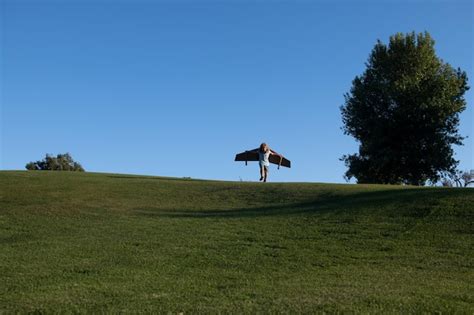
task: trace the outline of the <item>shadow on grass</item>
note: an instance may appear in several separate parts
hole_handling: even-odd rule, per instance
[[[273,204],[266,206],[241,208],[235,209],[183,210],[171,210],[167,211],[159,208],[141,208],[133,210],[136,214],[151,217],[182,218],[248,218],[264,216],[283,216],[287,215],[319,213],[328,211],[339,212],[364,210],[368,208],[373,209],[389,207],[396,210],[398,215],[406,215],[414,217],[424,217],[432,211],[433,206],[439,204],[440,199],[462,196],[462,195],[469,194],[474,197],[474,191],[470,192],[463,189],[427,188],[413,188],[409,189],[404,189],[388,190],[372,192],[361,192],[341,194],[326,194],[320,195],[314,199],[303,202],[293,203]]]
[[[180,181],[201,181],[203,180],[194,179],[187,177],[178,178],[174,177],[164,177],[148,176],[132,175],[128,176],[124,175],[110,175],[106,176],[109,178],[120,179],[127,179],[140,180],[144,179],[149,180],[153,180]]]

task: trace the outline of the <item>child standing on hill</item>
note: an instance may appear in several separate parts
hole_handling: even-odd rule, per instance
[[[269,170],[269,163],[270,165],[269,159],[270,155],[275,155],[280,156],[279,154],[271,150],[267,144],[266,143],[262,143],[258,150],[259,158],[260,176],[261,174],[260,181],[266,182]]]

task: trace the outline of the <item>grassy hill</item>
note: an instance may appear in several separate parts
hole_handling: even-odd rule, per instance
[[[474,190],[367,185],[249,183],[187,180],[182,179],[106,174],[43,172],[0,172],[0,312],[68,311],[73,312],[126,312],[217,313],[254,313],[338,311],[374,312],[448,312],[474,313],[473,283],[474,235]]]

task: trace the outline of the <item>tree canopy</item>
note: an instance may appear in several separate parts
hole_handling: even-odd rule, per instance
[[[462,145],[463,137],[458,133],[459,115],[466,107],[464,95],[468,89],[466,72],[456,69],[436,56],[433,40],[428,32],[418,34],[412,33],[407,34],[399,33],[390,37],[388,45],[378,41],[370,54],[364,73],[353,80],[350,92],[345,95],[345,103],[341,108],[344,134],[353,136],[359,143],[359,153],[344,155],[342,159],[348,168],[345,174],[346,179],[356,178],[358,183],[374,183],[423,185],[428,181],[437,182],[444,173],[454,173],[458,162],[454,158],[453,145]]]
[[[45,158],[42,160],[34,162],[29,162],[26,166],[26,170],[42,170],[65,171],[78,171],[83,172],[84,168],[79,163],[74,161],[72,157],[68,152],[64,154],[59,154],[55,157],[51,155],[47,154]]]

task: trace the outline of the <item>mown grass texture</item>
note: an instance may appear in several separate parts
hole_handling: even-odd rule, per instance
[[[474,313],[473,283],[474,233],[474,189],[421,188],[377,185],[349,185],[302,183],[255,183],[208,181],[112,174],[4,171],[0,175],[0,312],[104,312],[236,313],[391,312],[416,313],[421,312]]]

